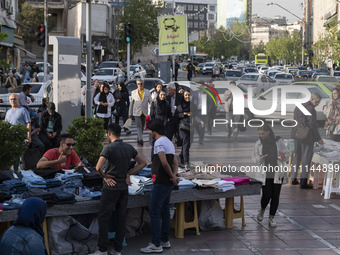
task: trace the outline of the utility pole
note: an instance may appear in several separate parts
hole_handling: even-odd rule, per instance
[[[45,39],[44,56],[44,81],[47,81],[47,58],[48,40],[47,21],[47,12],[48,14],[47,5],[47,0],[44,0],[44,27]]]
[[[85,112],[85,116],[90,117],[92,116],[92,108],[91,89],[91,60],[92,56],[91,55],[92,51],[91,32],[91,0],[86,0],[86,99]]]
[[[172,71],[171,80],[173,81],[175,78],[174,79],[175,75],[175,56],[173,53],[172,58]],[[173,6],[172,11],[173,9],[172,14],[175,15],[175,0],[173,0]],[[173,49],[174,51],[174,46]]]
[[[271,5],[275,5],[286,11],[298,19],[298,20],[302,22],[302,50],[301,55],[302,53],[301,61],[302,59],[302,66],[304,63],[304,20],[302,19],[301,18],[290,11],[282,6],[276,3],[270,2],[272,3],[268,3],[267,6]]]

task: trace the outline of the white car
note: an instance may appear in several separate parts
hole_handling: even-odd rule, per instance
[[[271,79],[266,77],[266,75],[257,73],[249,73],[241,76],[239,80],[235,83],[239,84],[241,83],[247,86],[251,86],[253,89],[253,95],[258,95],[256,94],[261,93],[270,88],[271,86],[276,85]]]
[[[295,80],[292,74],[288,73],[276,73],[274,77],[274,79],[277,85],[289,85],[295,82]]]
[[[281,114],[281,88],[287,88],[287,86],[276,86],[269,89],[263,93],[258,96],[257,98],[253,98],[253,105],[255,109],[260,110],[267,110],[271,108],[273,103],[273,97],[274,89],[277,90],[277,106],[273,114],[267,115],[259,115],[251,113],[248,106],[248,103],[245,104],[245,119],[250,119],[254,118],[259,119],[293,119],[294,115],[294,111],[296,106],[293,104],[287,104],[286,109],[286,115]],[[322,91],[319,87],[315,86],[302,86],[308,89],[312,93],[316,93],[320,94],[322,98],[320,104],[315,107],[317,114],[317,121],[323,121],[327,118],[324,113],[324,108],[332,99]],[[304,93],[289,92],[291,93],[287,93],[287,98],[292,99],[299,99],[304,97]]]
[[[50,93],[52,89],[52,84],[51,80],[46,82],[28,83],[24,83],[20,85],[13,90],[12,90],[10,94],[6,89],[4,90],[0,90],[0,112],[6,112],[11,106],[9,100],[9,95],[13,93],[19,94],[22,90],[24,85],[29,84],[32,86],[30,95],[31,94],[35,99],[33,103],[29,97],[27,102],[29,107],[36,110],[41,106],[43,98],[48,98]]]
[[[146,71],[143,66],[142,66],[138,64],[134,65],[131,65],[130,68],[130,79],[141,78],[145,78],[146,76]]]
[[[38,67],[41,72],[44,72],[44,62],[36,62],[37,67]],[[51,70],[52,72],[52,67],[47,61],[47,68]]]
[[[113,86],[118,82],[119,76],[125,75],[123,71],[119,68],[100,68],[102,69],[98,69],[94,74],[91,79],[96,80],[96,79],[99,80],[99,83],[106,81],[112,86]]]
[[[337,79],[340,83],[340,71],[333,70],[332,72],[331,70],[331,75],[337,78]]]
[[[264,74],[265,71],[269,69],[269,67],[267,66],[261,66],[258,70],[259,73]]]

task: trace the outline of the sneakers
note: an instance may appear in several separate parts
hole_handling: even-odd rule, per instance
[[[313,189],[313,186],[306,184],[302,185],[301,184],[300,189]]]
[[[298,185],[300,183],[295,179],[293,179],[291,183],[293,185]]]
[[[131,131],[130,130],[126,130],[125,133],[126,135],[130,135],[131,133]]]
[[[90,255],[108,255],[107,251],[103,252],[102,252],[99,250],[98,250],[93,253],[87,254]]]
[[[265,210],[264,210],[261,208],[258,213],[257,218],[258,221],[261,222],[263,221],[263,218]]]
[[[161,253],[163,250],[162,245],[158,246],[158,247],[151,243],[147,246],[148,247],[142,248],[140,250],[140,252],[149,254],[150,253]]]
[[[161,242],[161,246],[164,248],[171,248],[171,246],[170,241],[166,241],[168,242]]]
[[[273,228],[277,227],[277,224],[274,220],[274,218],[270,217],[268,222],[269,226]]]

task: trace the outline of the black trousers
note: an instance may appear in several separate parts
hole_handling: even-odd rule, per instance
[[[184,161],[185,164],[189,164],[190,162],[189,153],[190,145],[190,131],[184,131],[180,130],[180,135],[182,139],[182,147],[180,155],[182,155],[182,157]]]
[[[123,126],[128,118],[128,116],[124,116],[118,115],[119,116],[115,116],[115,123],[119,125],[119,122],[120,116],[123,120]],[[124,131],[128,131],[127,130],[124,126]]]
[[[274,178],[266,178],[266,182],[264,186],[262,186],[262,190],[261,207],[263,209],[265,209],[269,203],[270,201],[270,215],[274,217],[278,208],[279,202],[280,193],[282,184],[275,184],[274,182]]]
[[[109,224],[113,211],[115,211],[116,221],[116,233],[113,245],[115,250],[119,253],[123,248],[122,244],[124,239],[126,226],[126,215],[128,199],[128,190],[111,190],[103,188],[100,203],[99,213],[98,217],[99,229],[99,237],[98,242],[99,250],[103,252],[107,251],[109,246],[108,232],[109,228]]]

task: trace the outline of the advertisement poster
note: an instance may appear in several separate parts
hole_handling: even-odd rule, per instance
[[[187,23],[187,15],[175,15],[173,16],[164,16],[158,17],[159,35],[159,55],[169,55],[188,54],[188,46]]]

